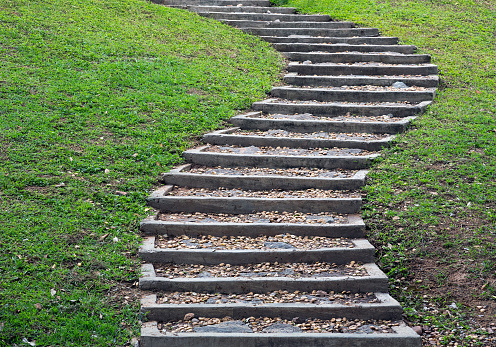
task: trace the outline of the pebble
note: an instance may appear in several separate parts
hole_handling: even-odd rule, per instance
[[[218,304],[241,303],[257,305],[271,303],[292,303],[333,304],[352,305],[364,303],[378,303],[379,301],[373,293],[362,293],[340,292],[316,290],[309,292],[279,290],[274,292],[237,294],[215,293],[179,292],[167,292],[161,293],[157,300],[157,304]],[[197,319],[193,317],[192,321]]]
[[[328,320],[314,319],[307,319],[302,321],[298,319],[285,319],[269,317],[249,317],[234,321],[231,317],[215,318],[199,317],[198,322],[186,321],[162,322],[158,323],[158,328],[163,334],[174,333],[203,332],[232,333],[299,333],[297,332],[309,333],[393,333],[392,327],[400,325],[398,322],[377,320],[349,320],[345,318],[333,318]]]
[[[165,195],[172,196],[190,196],[213,197],[239,197],[262,198],[345,198],[360,198],[361,195],[357,192],[315,189],[291,190],[274,189],[268,190],[253,190],[231,189],[221,187],[217,189],[197,188],[190,188],[174,187],[174,189]]]
[[[212,223],[216,222],[231,223],[281,223],[304,224],[340,224],[348,222],[348,218],[343,215],[324,212],[316,214],[296,212],[263,211],[249,214],[222,214],[202,213],[198,212],[194,213],[160,213],[157,218],[160,220],[172,222],[191,222]]]
[[[331,170],[314,168],[286,168],[282,169],[258,167],[254,168],[246,167],[242,167],[226,168],[218,166],[219,167],[210,167],[195,165],[188,171],[191,173],[206,174],[223,175],[246,176],[274,175],[288,177],[327,177],[331,178],[335,177],[344,178],[348,178],[354,176],[359,170],[349,170],[335,169]]]
[[[368,274],[363,265],[353,262],[347,264],[339,265],[332,263],[321,262],[309,263],[286,263],[270,262],[241,265],[221,264],[216,265],[184,264],[157,264],[155,270],[158,276],[169,278],[225,277],[284,277],[297,278],[320,277],[353,276],[367,276]]]
[[[299,236],[291,234],[279,234],[281,235],[252,237],[244,236],[223,236],[221,237],[209,235],[203,235],[195,238],[186,236],[169,237],[161,235],[156,237],[155,246],[161,248],[167,248],[200,249],[209,248],[233,250],[236,249],[266,249],[283,248],[312,249],[338,247],[354,248],[355,246],[351,240],[343,238],[332,238],[317,236]]]

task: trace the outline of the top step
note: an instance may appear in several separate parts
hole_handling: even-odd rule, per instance
[[[225,13],[248,13],[271,14],[296,14],[296,8],[288,7],[272,7],[268,8],[264,6],[217,6],[195,5],[191,5],[189,6],[184,6],[189,10],[194,12],[211,13],[215,12],[218,13],[220,12]]]
[[[168,6],[177,6],[200,5],[228,6],[261,6],[270,7],[271,4],[269,0],[152,0],[152,2],[163,5]]]

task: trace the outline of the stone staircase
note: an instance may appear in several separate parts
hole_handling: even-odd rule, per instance
[[[374,263],[374,248],[364,237],[364,224],[359,214],[361,206],[360,188],[364,183],[368,168],[380,150],[432,102],[438,82],[437,67],[430,64],[430,56],[414,54],[415,46],[399,45],[396,37],[380,37],[377,28],[357,28],[351,22],[335,22],[327,15],[300,15],[292,8],[275,8],[266,0],[162,0],[163,5],[183,8],[237,27],[272,43],[289,61],[284,81],[288,85],[272,88],[270,99],[252,104],[253,111],[231,118],[234,127],[204,135],[206,145],[184,152],[188,163],[164,175],[165,185],[149,197],[149,205],[158,210],[157,215],[142,221],[141,229],[145,239],[139,253],[143,262],[140,286],[146,295],[141,306],[147,321],[142,325],[141,346],[268,346],[421,346],[421,338],[402,322],[402,308],[388,293],[388,278]]]

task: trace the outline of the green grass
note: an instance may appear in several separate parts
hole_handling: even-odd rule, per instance
[[[378,246],[382,268],[390,275],[392,292],[401,301],[414,324],[437,326],[444,331],[441,343],[471,340],[464,333],[477,333],[477,324],[468,324],[470,318],[477,320],[482,327],[496,321],[496,95],[496,56],[493,51],[496,46],[496,9],[494,2],[467,0],[424,1],[404,0],[357,0],[353,1],[335,0],[290,0],[283,3],[309,13],[326,13],[337,19],[354,21],[361,26],[379,27],[383,35],[398,36],[403,43],[417,45],[420,53],[432,54],[434,64],[438,65],[442,82],[436,100],[427,113],[415,121],[410,131],[398,138],[390,149],[384,151],[384,155],[370,175],[370,181],[365,190],[367,194],[365,213],[371,239]],[[482,317],[477,305],[488,307]],[[453,333],[448,330],[458,325],[460,329]],[[457,310],[449,307],[454,302],[459,304]],[[438,308],[436,313],[430,309],[430,303]]]
[[[214,21],[204,19],[185,11],[170,9],[138,0],[51,0],[0,0],[0,246],[0,346],[27,345],[23,339],[41,346],[121,346],[138,334],[138,305],[133,290],[139,275],[136,254],[140,239],[138,224],[147,214],[145,197],[158,182],[160,174],[181,161],[181,152],[195,144],[201,133],[217,128],[237,110],[246,108],[254,101],[262,98],[276,80],[282,65],[281,57],[265,43]]]

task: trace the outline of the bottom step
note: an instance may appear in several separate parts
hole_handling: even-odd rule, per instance
[[[275,322],[272,329],[268,326],[265,331],[254,333],[252,327],[257,319],[249,316],[246,320],[234,321],[225,319],[217,325],[217,331],[233,331],[231,332],[210,332],[215,330],[202,327],[195,332],[164,333],[167,329],[167,323],[147,322],[142,325],[140,347],[182,347],[186,346],[205,347],[273,347],[303,346],[308,347],[312,346],[347,347],[382,347],[386,346],[403,347],[421,347],[421,338],[413,330],[401,322],[390,322],[390,324],[377,326],[367,324],[367,329],[363,328],[356,332],[335,333],[329,332],[306,332],[287,322]],[[341,330],[351,331],[349,327]],[[323,324],[332,325],[327,322]]]

